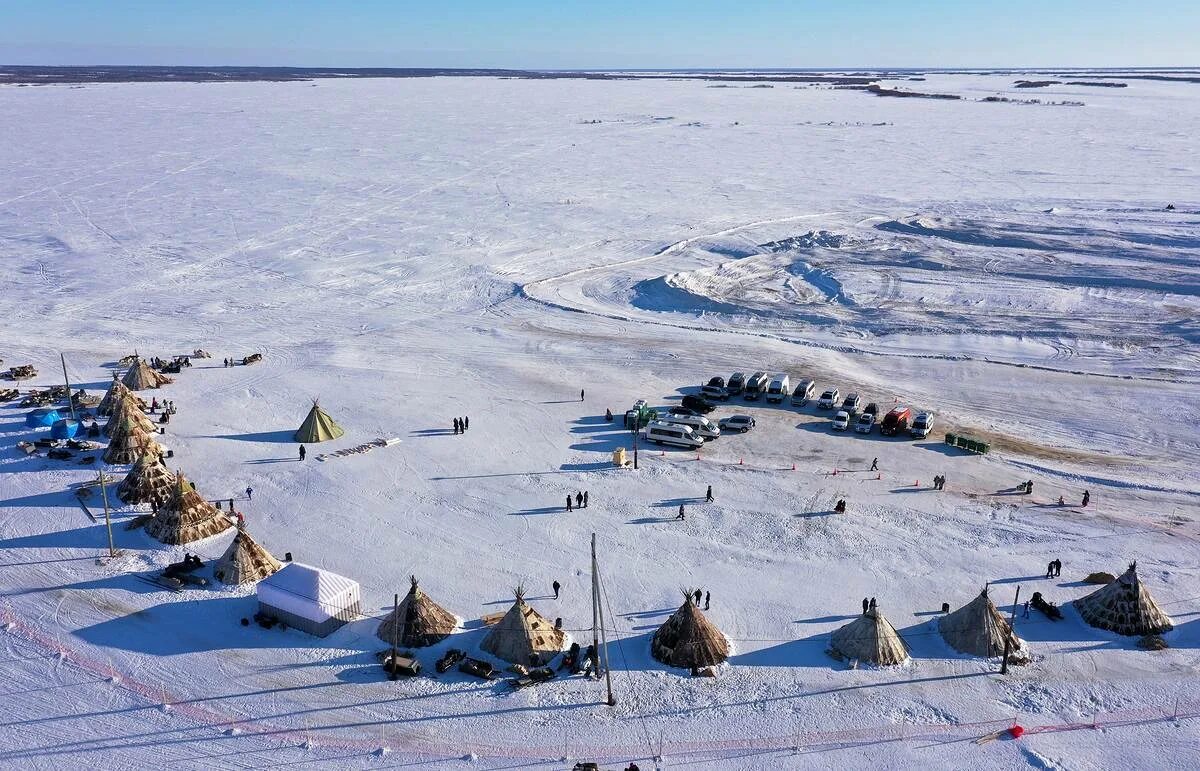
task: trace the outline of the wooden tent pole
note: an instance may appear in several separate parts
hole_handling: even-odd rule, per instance
[[[68,403],[71,413],[72,419],[77,421],[77,417],[71,390],[69,379],[65,362],[65,355],[60,352],[60,358],[62,365]]]
[[[397,655],[398,613],[398,592],[394,596],[394,607],[393,618],[394,622],[391,637],[392,646],[391,649],[391,659],[389,679],[393,681],[397,680]]]

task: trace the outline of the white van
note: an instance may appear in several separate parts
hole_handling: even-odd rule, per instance
[[[703,416],[683,415],[676,415],[672,414],[661,418],[659,422],[689,426],[697,436],[705,440],[710,440],[720,437],[721,433],[720,428]]]
[[[690,448],[698,448],[703,446],[704,440],[697,436],[690,426],[674,424],[661,421],[651,422],[646,428],[645,435],[646,441],[661,444],[670,444]]]
[[[814,392],[816,384],[814,380],[808,379],[799,382],[794,391],[791,398],[791,402],[793,406],[803,406],[811,399]]]
[[[912,436],[920,438],[925,438],[930,434],[933,429],[934,423],[934,414],[931,412],[925,412],[917,415],[913,422],[909,427],[909,431]]]
[[[787,398],[790,392],[790,382],[788,374],[777,374],[769,383],[766,393],[766,401],[770,403],[781,403]]]

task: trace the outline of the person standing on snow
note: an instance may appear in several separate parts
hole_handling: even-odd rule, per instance
[[[573,499],[571,495],[567,493],[566,500],[566,512],[573,512]]]
[[[561,586],[557,580],[554,580],[552,584],[552,588],[554,592],[554,599],[557,600],[559,599]]]
[[[302,463],[306,457],[306,449],[304,445],[300,445],[299,450],[299,459]]]
[[[680,520],[685,520],[685,513],[684,504],[680,503],[679,507],[677,519]]]
[[[873,459],[870,469],[872,471],[878,471],[878,459],[877,457]]]
[[[248,486],[245,491],[247,496],[248,500],[252,500],[252,492],[253,492],[252,488]]]
[[[708,484],[706,494],[706,502],[710,503],[714,501],[712,486]]]

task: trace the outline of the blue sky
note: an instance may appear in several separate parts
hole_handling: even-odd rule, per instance
[[[792,67],[1200,66],[1200,1],[1114,2],[1107,0],[818,0],[715,2],[708,0],[583,1],[565,0],[442,0],[434,2],[356,0],[352,2],[187,0],[0,1],[0,64],[142,64],[499,67],[529,68]]]

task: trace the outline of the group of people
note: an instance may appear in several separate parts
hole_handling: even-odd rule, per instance
[[[869,610],[876,608],[876,597],[870,597],[869,599],[864,597],[862,601],[863,614],[866,615]]]
[[[464,433],[469,427],[469,417],[455,417],[453,420],[453,430],[454,434],[459,434]]]
[[[710,610],[711,593],[707,590],[702,592],[700,589],[696,589],[693,594],[692,598],[696,607],[700,607],[701,596],[703,596],[704,601],[703,610]]]
[[[226,358],[222,360],[225,367],[232,367],[236,365],[237,361],[235,358]]]
[[[1048,563],[1046,578],[1060,577],[1062,564],[1060,560],[1056,558],[1056,559]]]
[[[588,491],[581,491],[576,493],[574,497],[570,494],[566,494],[566,511],[570,512],[577,508],[587,508],[589,501],[589,495]]]
[[[944,490],[944,487],[946,479],[944,475],[935,475],[933,479],[934,489],[939,490]]]

